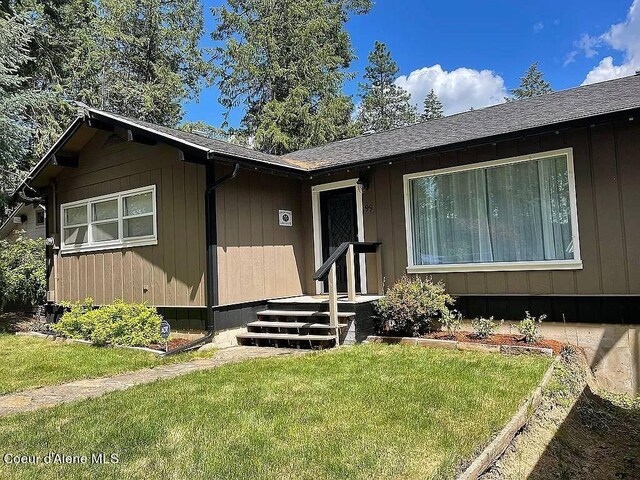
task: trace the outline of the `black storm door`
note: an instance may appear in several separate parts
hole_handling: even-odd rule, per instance
[[[357,225],[357,215],[355,187],[346,188],[320,192],[320,205],[322,250],[323,262],[344,242],[357,241],[358,236]],[[347,286],[346,261],[344,255],[336,264],[337,287],[339,292],[347,292]],[[360,293],[360,276],[359,259],[356,255],[356,290]],[[328,280],[324,281],[324,291],[328,293]]]

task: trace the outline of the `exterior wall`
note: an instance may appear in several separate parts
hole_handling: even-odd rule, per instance
[[[302,211],[300,201],[301,184],[299,180],[281,176],[264,174],[242,169],[236,178],[225,184],[216,191],[216,206],[218,245],[217,251],[218,263],[219,301],[221,305],[303,294],[304,267],[305,253],[313,250],[312,245],[303,243],[303,223],[307,213]],[[279,226],[278,213],[280,209],[293,211],[293,227]],[[216,177],[220,178],[230,172],[230,167],[217,168]]]
[[[206,304],[205,287],[205,216],[204,211],[205,167],[179,161],[178,150],[165,145],[149,146],[128,142],[104,145],[110,133],[99,131],[80,153],[79,168],[66,168],[55,180],[56,205],[50,207],[56,215],[49,215],[50,231],[55,232],[58,245],[60,237],[60,204],[150,185],[156,185],[157,199],[158,245],[75,254],[56,254],[55,263],[49,287],[56,292],[56,301],[75,301],[91,296],[96,304],[108,303],[118,298],[131,302],[145,301],[152,305],[163,306],[202,306]]]
[[[640,217],[637,213],[640,207],[640,123],[626,121],[576,129],[562,133],[540,135],[445,153],[411,157],[388,164],[322,176],[305,183],[303,190],[303,204],[309,220],[305,224],[306,265],[305,287],[308,292],[316,291],[311,278],[313,267],[313,231],[311,221],[311,185],[333,182],[362,175],[368,179],[369,187],[363,196],[365,237],[366,241],[382,241],[383,273],[387,286],[406,273],[407,259],[403,190],[403,174],[553,150],[573,146],[579,232],[583,269],[572,271],[535,271],[432,274],[434,279],[444,281],[451,292],[458,295],[640,295],[640,271],[637,267],[640,261]],[[371,258],[367,263],[369,286],[375,285],[375,263]]]
[[[26,222],[19,224],[13,224],[11,217],[9,220],[7,231],[0,233],[0,240],[6,240],[10,242],[15,242],[19,235],[19,232],[24,231],[24,236],[31,239],[44,238],[45,236],[45,224],[37,225],[36,220],[36,209],[31,205],[21,207],[20,211],[15,216],[25,215],[27,218]]]

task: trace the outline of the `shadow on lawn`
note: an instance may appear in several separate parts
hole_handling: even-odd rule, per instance
[[[632,409],[622,408],[595,394],[586,386],[568,415],[560,426],[531,473],[527,478],[531,480],[562,479],[588,479],[592,480],[629,479],[637,479],[640,468],[640,409]]]

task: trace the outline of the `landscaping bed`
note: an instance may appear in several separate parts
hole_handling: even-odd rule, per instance
[[[118,454],[118,464],[42,465],[4,465],[3,478],[99,477],[104,478],[250,478],[257,479],[290,478],[323,479],[452,478],[462,471],[506,424],[539,383],[553,359],[539,356],[514,357],[401,346],[369,344],[331,350],[302,356],[248,361],[117,392],[104,397],[28,414],[6,417],[0,425],[0,443],[6,451],[34,455],[57,451],[79,454],[97,451]]]
[[[564,345],[563,343],[555,340],[545,339],[540,339],[531,343],[527,343],[522,335],[512,334],[494,334],[486,338],[480,338],[472,332],[460,331],[452,335],[444,331],[439,331],[422,335],[422,338],[457,341],[463,343],[471,343],[493,345],[502,346],[531,347],[549,349],[553,351],[554,355],[558,355],[561,351]]]

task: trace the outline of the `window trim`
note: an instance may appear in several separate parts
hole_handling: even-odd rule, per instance
[[[433,273],[466,272],[510,271],[547,270],[577,270],[583,268],[580,250],[574,167],[573,160],[573,147],[543,152],[445,168],[406,174],[403,177],[405,219],[408,273]],[[410,192],[410,181],[419,178],[454,173],[537,160],[564,155],[567,159],[567,168],[569,188],[569,199],[571,211],[572,241],[574,249],[574,259],[566,260],[522,261],[510,262],[490,262],[426,265],[415,265],[413,256],[411,203]]]
[[[100,196],[87,198],[77,201],[60,204],[60,252],[64,254],[109,250],[154,245],[158,245],[157,209],[156,184]],[[129,239],[124,237],[124,232],[123,198],[129,196],[151,192],[153,209],[153,234]],[[72,226],[87,226],[87,233],[88,243],[80,245],[65,245],[64,240],[65,220],[64,209],[86,205],[87,215],[87,223]],[[117,200],[118,208],[118,219],[100,220],[92,223],[92,209],[90,205],[111,200]],[[93,242],[92,224],[98,225],[104,223],[113,223],[117,220],[119,237],[117,240],[111,240],[100,242]],[[133,218],[151,216],[149,213],[145,214],[126,217]]]

